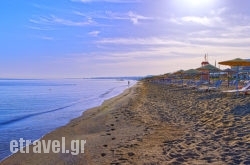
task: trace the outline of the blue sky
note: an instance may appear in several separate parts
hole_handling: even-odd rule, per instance
[[[108,76],[141,76],[171,72],[181,69],[198,68],[205,54],[208,54],[208,59],[211,64],[221,61],[238,57],[243,58],[250,58],[250,15],[249,11],[250,1],[246,0],[237,1],[231,0],[108,0],[1,0],[0,21],[0,77],[11,78],[62,78]]]

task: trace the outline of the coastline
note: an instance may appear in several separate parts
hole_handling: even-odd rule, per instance
[[[106,100],[116,96],[128,89],[127,81],[121,81],[114,79],[90,79],[86,80],[80,79],[75,80],[55,79],[45,79],[41,80],[10,80],[4,81],[5,83],[2,89],[2,99],[3,103],[0,109],[2,110],[0,129],[1,134],[0,145],[0,162],[13,154],[10,151],[10,141],[21,139],[19,138],[29,139],[33,141],[41,139],[42,137],[58,128],[67,124],[73,119],[81,116],[84,111],[91,108],[99,106]],[[131,80],[131,86],[135,84],[137,81]],[[9,100],[13,100],[9,106],[8,102]],[[6,112],[4,109],[12,109]]]
[[[138,82],[136,85],[126,90],[121,94],[104,102],[101,106],[90,109],[84,112],[82,116],[72,120],[69,124],[59,128],[43,137],[44,140],[50,140],[66,138],[66,147],[68,148],[70,144],[70,140],[78,139],[82,139],[86,140],[85,153],[74,156],[70,154],[59,153],[39,154],[32,153],[24,154],[19,153],[12,155],[0,163],[4,165],[11,164],[37,164],[49,164],[54,165],[69,164],[158,164],[250,164],[250,133],[250,100],[249,96],[229,97],[217,92],[206,93],[193,90],[159,84],[153,84],[146,82]]]
[[[68,134],[68,127],[75,127],[75,123],[79,122],[82,120],[86,120],[94,115],[102,110],[107,108],[107,106],[112,106],[116,101],[122,99],[123,101],[123,98],[126,99],[127,95],[133,95],[134,91],[137,87],[139,82],[138,82],[127,89],[126,89],[120,94],[106,100],[99,106],[88,109],[83,112],[82,115],[76,118],[69,121],[69,123],[45,134],[40,138],[36,140],[48,140],[57,139],[57,138],[57,134],[63,134],[63,135],[58,138],[59,141],[61,137],[67,137],[69,136],[60,132],[66,131]],[[28,156],[31,159],[35,160],[33,162],[35,164],[44,164],[46,159],[41,159],[44,160],[40,162],[35,159],[34,159],[34,156],[34,155],[43,157],[48,155],[43,153],[41,154],[35,154],[33,153],[23,154],[19,152],[10,155],[0,161],[0,164],[26,164],[30,164],[31,161],[30,161],[24,157]],[[69,140],[65,143],[69,143],[70,140],[68,139]],[[32,144],[29,146],[27,147],[32,147]],[[128,96],[129,98],[134,96]],[[29,149],[30,152],[33,149]],[[49,163],[52,160],[48,160]],[[53,152],[52,155],[54,156]],[[24,147],[25,148],[28,146]],[[22,160],[25,159],[24,161]],[[53,164],[55,163],[50,163]]]

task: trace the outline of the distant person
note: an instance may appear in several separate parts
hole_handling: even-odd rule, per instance
[[[130,85],[130,81],[128,81],[128,87]]]

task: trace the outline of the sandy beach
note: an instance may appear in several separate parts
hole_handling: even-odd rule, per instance
[[[100,107],[97,107],[84,112],[82,116],[73,120],[68,124],[44,136],[41,140],[61,140],[64,136],[66,140],[66,148],[70,148],[70,141],[78,139],[86,140],[86,144],[83,153],[74,156],[69,153],[45,153],[41,154],[33,153],[31,144],[29,154],[16,153],[0,163],[2,165],[76,165],[80,164],[95,165],[158,165],[171,164],[175,165],[182,164],[202,165],[206,164],[223,165],[233,164],[242,165],[250,165],[250,95],[228,96],[219,92],[199,92],[195,90],[172,86],[164,84],[156,84],[143,81],[130,88],[120,95],[104,102]]]

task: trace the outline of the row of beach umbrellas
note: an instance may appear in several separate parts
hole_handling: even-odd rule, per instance
[[[200,75],[204,72],[210,73],[221,72],[221,71],[229,73],[235,72],[231,69],[222,70],[210,64],[208,64],[201,67],[195,69],[191,69],[184,71],[185,70],[180,70],[173,73],[173,75],[181,75],[182,78],[183,76],[184,75]],[[221,65],[224,65],[237,67],[237,71],[236,72],[237,76],[236,81],[238,81],[239,69],[240,66],[250,66],[250,61],[248,60],[237,58],[235,59],[226,61],[222,61],[218,63]],[[238,85],[236,85],[236,90],[238,90]]]
[[[190,74],[201,74],[201,72],[206,71],[210,72],[208,73],[218,72],[222,72],[220,71],[227,72],[234,72],[233,70],[228,68],[229,69],[222,70],[210,64],[206,64],[208,65],[205,65],[201,67],[194,69],[190,69],[185,71],[183,70],[179,70],[173,73],[173,75]],[[219,62],[219,64],[224,65],[232,66],[236,66],[238,68],[241,66],[250,66],[250,61],[238,58],[235,59],[226,61]],[[237,72],[238,74],[238,69]]]
[[[239,67],[242,66],[250,66],[250,62],[249,60],[239,59],[241,58],[236,58],[236,59],[225,61],[219,62],[219,64],[224,65],[237,67],[237,72],[236,81],[238,81],[239,73]],[[236,86],[237,94],[237,95],[239,94],[238,89],[238,82]]]
[[[200,74],[205,71],[208,71],[209,73],[214,72],[218,72],[223,71],[218,68],[210,64],[207,64],[207,65],[194,69],[189,69],[185,71],[183,70],[179,70],[173,73],[173,75],[179,75],[183,74],[192,75],[196,75]]]

